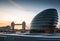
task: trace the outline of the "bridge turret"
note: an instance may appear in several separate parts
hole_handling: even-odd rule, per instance
[[[22,23],[22,30],[25,31],[26,23],[24,20]]]
[[[14,31],[14,27],[15,23],[13,22],[11,22],[12,31]]]

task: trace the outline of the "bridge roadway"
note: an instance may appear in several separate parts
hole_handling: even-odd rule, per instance
[[[30,33],[26,34],[27,33],[19,34],[1,34],[0,32],[0,41],[60,41],[60,34],[59,33],[55,34],[37,34],[35,33],[29,34]]]

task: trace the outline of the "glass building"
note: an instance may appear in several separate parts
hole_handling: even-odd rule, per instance
[[[41,12],[34,17],[31,23],[30,32],[31,33],[41,33],[42,31],[42,33],[46,32],[53,33],[58,21],[58,14],[56,9],[54,9],[50,8],[52,9],[47,9]]]

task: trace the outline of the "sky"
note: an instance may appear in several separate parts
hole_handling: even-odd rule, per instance
[[[60,0],[0,0],[0,26],[4,25],[8,25],[13,21],[16,23],[22,23],[24,20],[27,24],[27,26],[30,26],[30,24],[32,20],[34,17],[35,16],[42,11],[49,8],[53,8],[57,9],[58,15],[60,15]],[[58,21],[58,26],[56,27],[60,27],[60,16],[57,18],[59,18]]]

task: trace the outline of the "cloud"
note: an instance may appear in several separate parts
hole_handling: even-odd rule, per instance
[[[13,6],[20,10],[26,10],[20,5],[22,4],[18,4],[12,0],[8,0]]]

